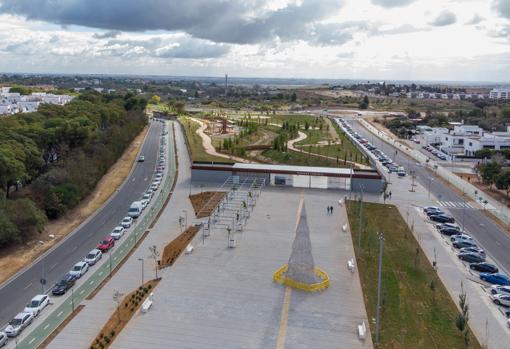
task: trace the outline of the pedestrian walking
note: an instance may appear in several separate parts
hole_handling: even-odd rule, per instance
[[[391,190],[389,193],[389,197],[391,198],[392,194]]]
[[[326,210],[327,214],[328,216],[329,214],[329,205]]]
[[[332,207],[331,205],[330,210],[331,216],[333,213],[333,205]]]

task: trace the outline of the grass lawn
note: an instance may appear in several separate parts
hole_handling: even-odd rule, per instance
[[[347,208],[365,303],[369,320],[376,317],[379,240],[376,233],[383,231],[385,236],[383,259],[380,348],[464,348],[462,336],[455,324],[455,319],[458,314],[455,302],[459,299],[452,300],[421,249],[396,207],[392,205],[363,203],[363,213],[364,221],[361,248],[358,247],[359,215],[359,203],[352,201],[347,201]],[[469,337],[471,341],[469,348],[482,348],[472,333]],[[375,342],[375,324],[370,323],[371,331]]]
[[[183,126],[188,143],[191,152],[192,160],[195,161],[218,162],[224,162],[228,163],[233,161],[226,158],[219,157],[211,155],[206,153],[202,143],[202,138],[195,132],[199,127],[198,123],[193,121],[186,117],[180,117],[179,120]]]
[[[351,167],[349,166],[344,166],[341,160],[337,166],[336,160],[328,159],[293,151],[283,152],[277,151],[272,149],[263,151],[262,154],[264,157],[269,158],[279,164],[303,166],[333,167]]]

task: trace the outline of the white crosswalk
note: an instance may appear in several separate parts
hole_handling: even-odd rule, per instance
[[[442,207],[449,208],[459,208],[476,209],[469,203],[465,202],[461,202],[443,201],[437,201],[438,205]]]

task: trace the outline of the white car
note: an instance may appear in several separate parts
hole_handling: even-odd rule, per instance
[[[152,197],[152,196],[151,194],[147,194],[147,193],[143,195],[142,200],[145,200],[150,201]]]
[[[464,241],[474,242],[472,237],[468,235],[464,234],[458,234],[460,235],[455,235],[451,237],[451,241],[453,242],[457,242]]]
[[[6,333],[8,337],[15,337],[19,335],[23,329],[29,325],[32,321],[34,317],[34,313],[29,313],[24,312],[17,314],[9,323],[9,324],[5,329],[5,333]]]
[[[28,303],[24,309],[24,312],[29,313],[33,313],[35,317],[36,316],[50,303],[50,299],[47,295],[43,294],[35,296],[30,303]]]
[[[162,173],[158,173],[155,175],[155,179],[157,180],[161,180],[163,176],[163,174]]]
[[[89,267],[88,263],[83,261],[79,261],[81,262],[76,263],[70,271],[69,274],[74,276],[77,278],[81,278],[81,276],[85,274],[88,271]]]
[[[3,332],[0,332],[0,347],[4,346],[7,343],[8,339],[7,335]]]
[[[156,191],[158,189],[158,185],[154,184],[153,183],[150,187],[151,190]]]
[[[494,294],[489,296],[496,305],[501,305],[506,307],[510,306],[510,295],[504,294]]]
[[[118,240],[124,235],[125,231],[125,230],[123,226],[116,226],[113,230],[110,235],[113,239]]]
[[[142,208],[145,209],[149,203],[149,200],[145,199],[143,199],[142,201],[141,199]]]
[[[87,255],[84,260],[89,266],[91,266],[97,263],[102,257],[102,252],[98,249],[92,249]]]
[[[510,286],[494,285],[490,287],[490,293],[494,295],[497,294],[503,294],[510,295]]]
[[[159,187],[161,183],[161,181],[156,179],[157,180],[154,180],[152,184],[157,185]]]
[[[153,195],[154,191],[153,189],[149,189],[146,191],[146,195],[147,194]]]
[[[121,222],[121,226],[125,228],[125,229],[130,228],[133,222],[133,218],[128,216],[126,216]]]

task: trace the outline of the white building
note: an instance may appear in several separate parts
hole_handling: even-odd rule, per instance
[[[49,94],[44,92],[36,92],[26,96],[19,93],[11,93],[9,87],[2,87],[0,91],[0,115],[11,115],[20,112],[24,113],[37,111],[40,104],[50,104],[65,105],[74,99],[74,96]]]
[[[503,88],[496,88],[491,90],[489,94],[489,98],[492,99],[506,99],[506,100],[510,99],[510,87],[507,87]]]
[[[420,134],[416,137],[420,142],[421,144],[426,145],[433,144],[433,145],[441,143],[441,137],[443,134],[447,134],[449,130],[446,128],[433,128],[426,126],[425,127],[421,127],[419,130]]]

